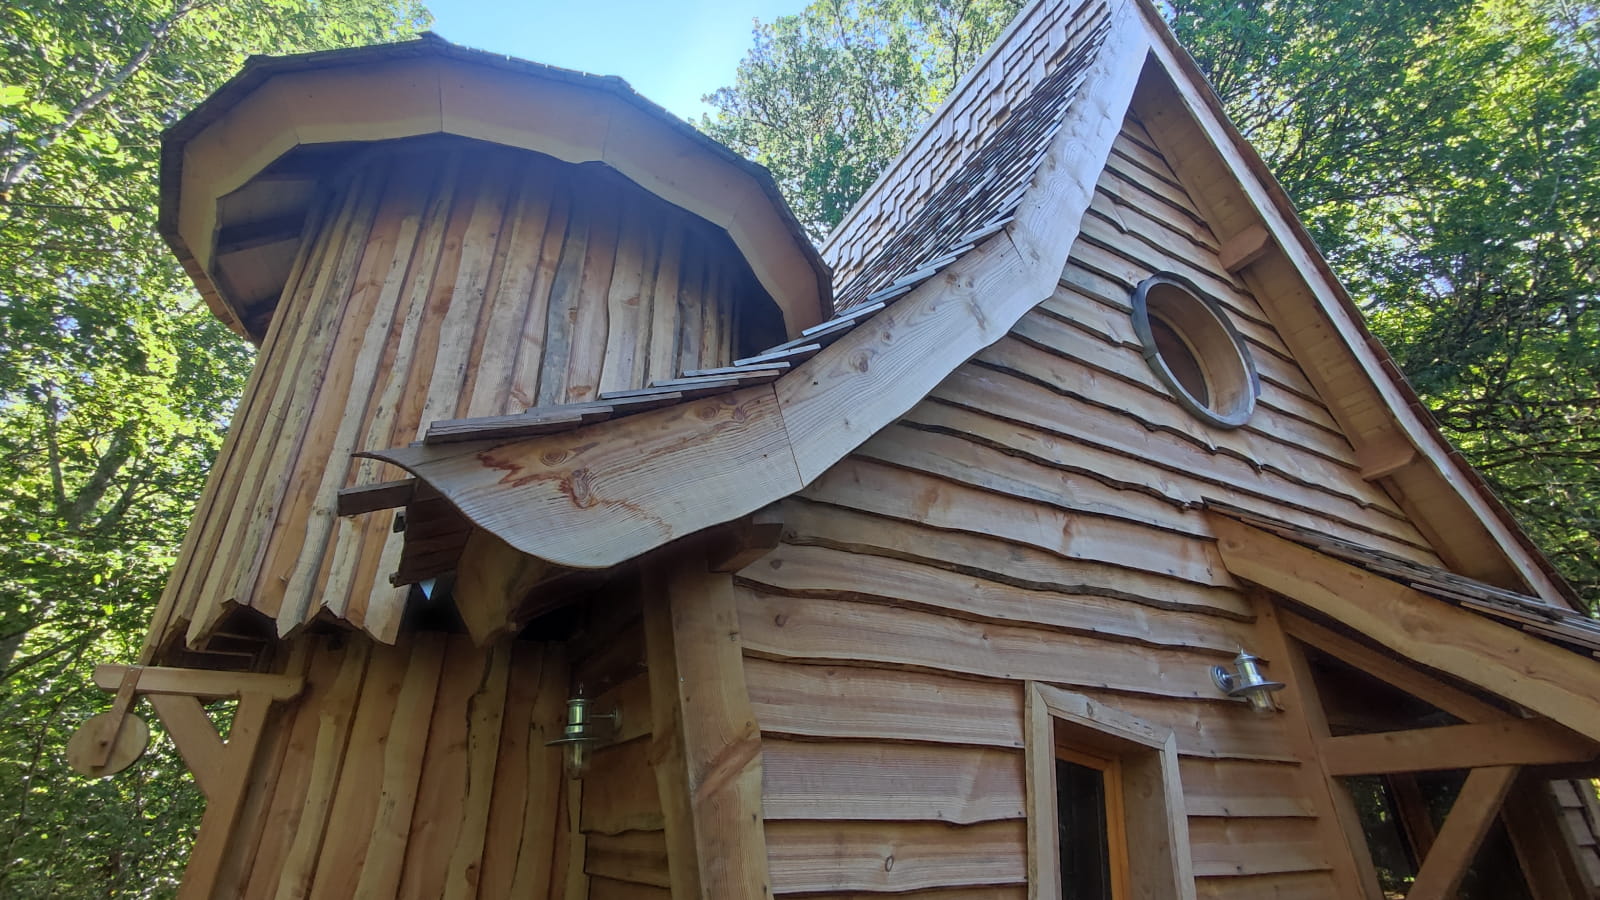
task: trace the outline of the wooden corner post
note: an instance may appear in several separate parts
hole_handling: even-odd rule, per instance
[[[713,571],[701,546],[657,561],[646,570],[645,626],[655,734],[653,751],[666,826],[672,895],[684,898],[771,898],[761,801],[762,783],[761,737],[750,702],[744,674],[742,644],[731,573]]]

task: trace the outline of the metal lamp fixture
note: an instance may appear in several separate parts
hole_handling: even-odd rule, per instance
[[[1269,680],[1262,674],[1258,665],[1259,659],[1242,648],[1234,660],[1235,670],[1231,672],[1223,665],[1212,666],[1212,677],[1217,686],[1230,697],[1241,697],[1247,700],[1252,710],[1260,714],[1268,714],[1276,711],[1276,706],[1271,697],[1272,693],[1284,688],[1285,684]]]
[[[612,738],[620,729],[620,707],[615,707],[608,713],[598,713],[590,710],[590,701],[580,695],[570,698],[567,702],[567,718],[562,737],[548,742],[546,746],[565,746],[565,766],[568,778],[581,778],[587,769],[591,750],[597,745]]]

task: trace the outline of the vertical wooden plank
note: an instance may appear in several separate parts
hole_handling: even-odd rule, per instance
[[[664,822],[672,896],[683,898],[701,897],[698,855],[690,793],[688,763],[685,756],[682,713],[678,698],[679,681],[670,604],[664,589],[668,572],[656,568],[644,580],[643,623],[651,701],[651,755]]]
[[[710,368],[728,364],[733,361],[721,355],[721,337],[723,332],[724,296],[728,289],[726,261],[717,257],[714,250],[708,253],[707,272],[704,293],[701,299],[702,314],[701,319],[700,351],[697,368]]]
[[[318,712],[317,730],[303,804],[290,847],[279,876],[275,895],[278,900],[299,900],[308,896],[326,829],[338,777],[343,767],[350,727],[373,644],[364,637],[352,641],[347,649],[338,674]]]
[[[1330,733],[1309,665],[1299,647],[1287,637],[1278,620],[1275,603],[1265,591],[1251,591],[1252,604],[1258,616],[1256,634],[1269,660],[1278,661],[1284,670],[1279,676],[1289,687],[1276,695],[1285,719],[1285,733],[1293,743],[1295,756],[1302,761],[1302,784],[1317,814],[1317,831],[1333,865],[1333,875],[1341,895],[1378,900],[1382,896],[1368,846],[1348,790],[1322,768],[1316,744]]]
[[[610,185],[595,184],[585,202],[594,204],[593,220],[578,294],[576,311],[567,358],[567,386],[561,402],[579,402],[594,399],[599,385],[606,347],[606,336],[610,327],[607,300],[617,260],[621,212],[618,208],[618,192]]]
[[[337,491],[346,481],[356,443],[372,397],[371,377],[388,345],[391,327],[397,310],[403,266],[393,265],[399,247],[408,250],[415,237],[416,219],[405,216],[404,206],[387,198],[381,206],[344,321],[334,341],[347,346],[316,391],[318,395],[301,449],[294,482],[271,539],[259,591],[264,601],[281,604],[280,617],[286,621],[304,621],[319,605],[327,604],[338,614],[347,606],[345,593],[333,596],[313,590],[336,524]]]
[[[701,352],[700,344],[704,309],[704,291],[708,274],[705,241],[698,235],[691,232],[685,238],[677,297],[678,317],[678,357],[672,366],[675,373],[699,367]]]
[[[644,383],[676,377],[680,371],[677,367],[678,353],[678,295],[684,245],[684,230],[679,222],[671,222],[663,236],[657,272],[653,286],[647,368],[643,377]]]
[[[256,547],[246,541],[253,524],[257,535],[271,514],[277,497],[277,481],[270,477],[275,463],[288,464],[279,451],[281,442],[298,433],[289,419],[295,398],[295,387],[316,369],[326,347],[326,339],[341,308],[324,302],[331,273],[340,269],[342,260],[363,237],[351,224],[359,220],[368,188],[359,179],[343,195],[338,213],[317,240],[325,245],[314,273],[308,272],[301,292],[280,315],[295,315],[294,333],[279,332],[280,346],[271,347],[264,362],[279,372],[270,397],[261,397],[260,414],[254,414],[260,428],[253,430],[242,444],[244,454],[231,466],[228,474],[240,489],[225,509],[225,516],[207,553],[195,563],[205,572],[194,594],[207,599],[208,608],[199,610],[189,629],[191,639],[204,631],[219,614],[225,600],[239,599],[237,585],[247,580],[249,566],[239,564],[246,554],[253,558]]]
[[[635,200],[625,210],[616,256],[615,270],[607,297],[609,323],[599,388],[600,393],[643,387],[647,352],[659,238],[656,222],[646,218],[644,204]]]
[[[541,375],[545,353],[546,332],[557,273],[568,237],[572,189],[569,180],[559,179],[553,185],[544,237],[540,248],[535,278],[528,292],[526,311],[515,353],[515,364],[509,388],[510,413],[531,407],[538,402]]]
[[[453,279],[434,300],[445,304],[444,316],[437,335],[434,359],[426,387],[426,401],[421,408],[416,427],[419,435],[432,421],[459,417],[467,370],[473,364],[470,355],[502,230],[505,226],[507,199],[504,187],[509,175],[511,159],[499,154],[473,160],[482,167],[475,191],[465,197],[464,210],[469,217],[456,260]]]
[[[1024,716],[1028,853],[1027,872],[1030,898],[1034,900],[1053,900],[1061,895],[1059,845],[1057,838],[1057,814],[1055,792],[1055,743],[1053,719],[1033,683],[1025,684],[1025,703]]]
[[[394,385],[397,368],[402,379],[420,315],[408,286],[425,236],[422,229],[434,204],[438,178],[451,179],[448,169],[442,172],[415,157],[403,157],[391,179],[387,194],[402,210],[401,239],[396,242],[383,289],[396,293],[382,354],[367,384],[365,406],[353,445],[366,450],[377,434],[388,440],[398,388]],[[361,517],[335,517],[330,555],[314,591],[333,613],[347,617],[359,627],[363,622],[373,576],[359,577],[364,564],[370,556],[370,569],[375,571],[377,547],[391,530],[394,512],[388,510]],[[345,487],[378,481],[376,460],[350,459],[346,467]]]
[[[305,700],[303,696],[294,702],[275,705],[263,731],[262,743],[253,763],[240,812],[238,825],[230,839],[227,855],[217,880],[215,894],[226,897],[242,897],[249,881],[268,820],[268,813],[283,771],[290,735],[298,709]],[[281,671],[306,677],[312,651],[319,645],[315,640],[302,640],[293,645]]]
[[[455,847],[450,857],[444,896],[448,900],[471,900],[477,896],[491,804],[493,798],[510,668],[511,640],[503,639],[488,650],[488,668],[478,690],[471,699],[467,712],[470,722],[468,736],[465,794]]]
[[[386,900],[395,896],[404,863],[414,809],[445,653],[446,637],[439,633],[420,633],[413,638],[409,662],[386,737],[381,763],[382,779],[374,817],[353,897],[357,900]]]
[[[389,434],[385,438],[373,427],[368,430],[367,446],[393,446],[417,439],[422,431],[426,406],[431,400],[437,408],[456,399],[434,381],[441,344],[446,342],[453,292],[466,235],[476,203],[482,175],[470,153],[452,154],[449,163],[452,176],[442,188],[435,221],[430,223],[425,241],[419,244],[420,258],[413,266],[410,291],[416,324],[409,313],[404,328],[410,330],[404,369],[397,366],[385,394],[393,404],[382,408],[375,420],[388,410]],[[393,522],[393,513],[374,517],[364,543],[382,545],[365,548],[354,578],[355,597],[348,614],[381,640],[392,641],[396,636],[408,589],[391,586],[386,577],[397,569],[403,550],[404,536],[380,525]],[[464,315],[460,306],[455,308],[457,321]]]
[[[505,230],[508,247],[506,262],[484,309],[473,357],[477,364],[468,372],[467,401],[461,415],[471,417],[516,412],[507,403],[517,363],[517,354],[530,311],[531,293],[538,278],[552,191],[551,175],[546,166],[535,164],[521,170],[516,201],[510,206],[511,227]]]
[[[471,709],[474,698],[490,675],[491,654],[474,647],[466,637],[454,634],[448,640],[441,680],[432,711],[432,718],[403,863],[399,888],[394,897],[435,900],[442,898],[459,837],[468,786]]]
[[[536,405],[542,406],[563,403],[567,395],[568,362],[573,340],[573,333],[579,310],[580,294],[592,225],[592,207],[587,201],[581,202],[575,197],[570,209],[566,234],[549,293]]]
[[[377,647],[369,664],[328,819],[327,836],[320,851],[315,880],[309,895],[315,900],[341,900],[350,896],[356,887],[369,848],[384,778],[385,748],[411,660],[410,648]]]
[[[1418,873],[1406,900],[1447,900],[1454,897],[1467,868],[1497,817],[1506,794],[1520,770],[1517,766],[1498,766],[1471,770]]]
[[[702,898],[758,898],[771,896],[761,804],[762,775],[760,731],[754,717],[744,676],[742,646],[731,574],[710,572],[699,551],[673,561],[667,584],[677,675],[677,689]]]
[[[560,735],[567,681],[567,666],[557,645],[514,643],[493,803],[487,828],[489,842],[485,849],[479,897],[531,897],[545,892],[551,876],[561,777],[561,750],[545,744]]]
[[[359,274],[387,172],[380,166],[367,166],[355,178],[351,188],[355,206],[342,234],[342,247],[318,279],[317,288],[308,300],[314,327],[304,338],[306,348],[286,374],[271,414],[281,423],[274,440],[256,446],[256,458],[244,479],[261,487],[249,512],[230,521],[231,541],[225,538],[219,558],[226,564],[217,567],[226,598],[248,603],[273,618],[277,616],[279,595],[256,596],[271,534],[277,521],[278,511],[293,503],[292,481],[307,435],[318,395],[309,387],[319,384],[343,362],[337,337],[352,298],[352,285]],[[191,638],[197,637],[213,623],[201,616],[191,628]],[[211,617],[220,616],[221,605],[213,602],[208,612]]]
[[[237,458],[252,448],[245,434],[249,426],[260,421],[250,412],[274,392],[280,369],[260,363],[253,368],[186,533],[178,557],[179,562],[165,586],[140,655],[140,661],[147,664],[177,618],[190,616],[195,602],[194,583],[205,579],[211,554],[201,549],[212,547],[219,528],[233,508],[233,499],[241,484],[229,476]],[[263,343],[262,363],[271,358],[271,349],[280,345],[282,332],[295,330],[285,323],[297,321],[298,308],[291,301],[324,246],[317,238],[330,216],[329,202],[313,203],[303,228],[301,243]]]

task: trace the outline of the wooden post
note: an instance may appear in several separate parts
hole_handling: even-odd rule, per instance
[[[662,561],[647,569],[646,630],[652,689],[658,778],[666,823],[674,897],[756,898],[771,897],[761,803],[762,779],[761,739],[746,687],[741,639],[731,574],[710,571],[702,547]],[[694,873],[684,871],[684,854],[692,848]]]
[[[1382,896],[1373,864],[1348,791],[1322,768],[1317,744],[1328,737],[1328,725],[1305,657],[1286,636],[1278,620],[1274,602],[1263,591],[1251,591],[1258,618],[1258,635],[1268,660],[1278,664],[1277,674],[1289,687],[1278,695],[1287,721],[1285,730],[1306,773],[1304,783],[1318,816],[1318,829],[1333,864],[1333,875],[1342,896],[1376,899]]]

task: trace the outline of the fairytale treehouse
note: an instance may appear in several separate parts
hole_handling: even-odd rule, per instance
[[[1600,632],[1472,469],[1444,441],[1182,49],[1143,0],[1036,0],[817,253],[765,174],[612,80],[500,58],[436,40],[258,60],[167,134],[161,224],[215,313],[261,351],[137,666],[102,666],[96,680],[117,698],[73,746],[74,764],[99,775],[131,762],[143,744],[133,704],[148,697],[209,801],[183,887],[184,898],[985,898],[1576,898],[1600,896],[1593,776],[1600,774]],[[239,700],[224,741],[202,703]]]

